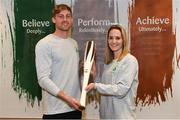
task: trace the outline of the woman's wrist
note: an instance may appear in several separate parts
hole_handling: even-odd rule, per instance
[[[95,91],[97,88],[96,84],[98,83],[94,83],[94,87]]]

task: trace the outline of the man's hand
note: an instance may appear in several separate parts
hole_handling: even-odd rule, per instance
[[[80,108],[80,104],[79,101],[78,101],[75,99],[71,97],[69,97],[67,101],[68,105],[73,108],[77,110],[81,110],[78,108]]]
[[[66,95],[63,91],[60,91],[57,96],[59,98],[64,101],[71,107],[77,110],[81,111],[82,110],[78,108],[80,108],[80,104],[79,101],[78,101],[74,98]]]

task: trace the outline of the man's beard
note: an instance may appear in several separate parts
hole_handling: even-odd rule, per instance
[[[62,28],[58,28],[59,30],[64,31],[69,31],[70,29],[70,27],[65,29],[61,27]]]
[[[70,26],[66,28],[67,27],[62,26],[58,28],[59,30],[64,31],[69,31],[71,27]]]

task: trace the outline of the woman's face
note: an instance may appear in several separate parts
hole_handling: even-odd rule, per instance
[[[116,29],[112,29],[109,33],[108,42],[108,44],[110,48],[114,53],[114,54],[118,54],[121,53],[123,45],[123,41],[122,36],[120,30]]]

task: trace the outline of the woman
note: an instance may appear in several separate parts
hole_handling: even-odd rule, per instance
[[[100,118],[103,119],[135,119],[135,100],[137,91],[138,81],[138,63],[135,57],[129,53],[128,48],[128,39],[126,35],[126,33],[123,27],[118,25],[113,25],[109,28],[107,38],[107,44],[105,54],[105,64],[103,73],[101,79],[99,83],[90,83],[86,88],[87,91],[91,91],[91,90],[95,89],[101,94],[100,105]]]

